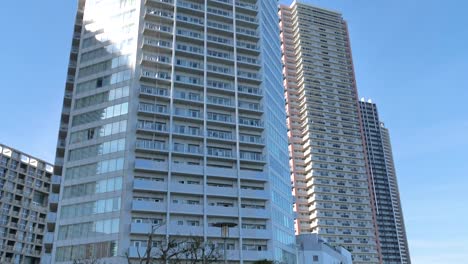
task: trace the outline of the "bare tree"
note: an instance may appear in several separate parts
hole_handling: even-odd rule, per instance
[[[214,243],[210,242],[204,241],[202,237],[189,236],[182,238],[173,238],[175,237],[164,238],[163,241],[154,241],[154,237],[155,229],[153,228],[149,234],[146,242],[146,248],[143,253],[138,247],[137,250],[137,257],[130,258],[128,254],[126,256],[128,264],[138,263],[139,264],[207,264],[214,263],[222,259],[219,249]]]
[[[190,237],[188,244],[186,248],[187,249],[186,258],[187,263],[194,264],[202,263],[205,264],[215,263],[222,259],[223,257],[217,245],[210,241],[206,241],[201,237]]]
[[[99,259],[92,258],[94,259],[87,259],[75,260],[74,259],[73,264],[106,264],[105,262]]]
[[[265,259],[263,260],[259,260],[254,262],[253,264],[280,264],[283,262],[274,261]]]

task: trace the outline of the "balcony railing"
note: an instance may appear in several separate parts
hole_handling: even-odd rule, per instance
[[[167,151],[167,147],[165,143],[146,140],[137,140],[136,145],[137,148],[143,149],[156,150]]]
[[[145,86],[141,86],[140,89],[140,93],[142,94],[151,95],[162,96],[167,97],[168,95],[168,90],[166,89],[153,87]]]
[[[242,125],[253,127],[256,127],[263,128],[263,122],[261,120],[253,119],[244,118],[240,117],[239,120],[239,124]]]
[[[241,151],[240,152],[240,157],[242,160],[257,161],[265,161],[265,157],[260,153],[253,152]]]

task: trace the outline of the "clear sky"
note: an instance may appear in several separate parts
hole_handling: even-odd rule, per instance
[[[468,62],[468,1],[460,0],[396,0],[386,1],[364,0],[312,0],[307,2],[342,12],[349,25],[360,97],[372,98],[378,105],[382,119],[390,129],[412,259],[414,264],[453,264],[468,263],[468,199],[465,195],[468,184]],[[0,142],[53,162],[70,47],[75,8],[75,1],[30,1],[4,1],[0,9],[0,57],[2,61],[0,65]]]

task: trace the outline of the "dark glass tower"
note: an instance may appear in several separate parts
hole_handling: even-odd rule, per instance
[[[410,263],[409,252],[399,194],[388,129],[380,122],[376,104],[362,100],[360,102],[361,117],[364,131],[368,165],[371,177],[371,185],[376,211],[376,219],[383,263]]]

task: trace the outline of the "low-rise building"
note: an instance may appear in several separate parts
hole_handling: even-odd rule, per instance
[[[352,258],[351,253],[342,247],[334,247],[326,243],[319,235],[315,234],[302,234],[296,236],[297,252],[297,264],[352,264]]]

